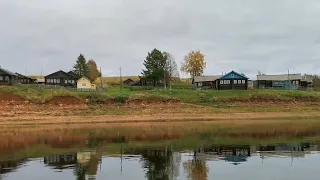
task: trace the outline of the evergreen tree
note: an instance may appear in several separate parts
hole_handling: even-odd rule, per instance
[[[152,81],[154,86],[159,83],[160,80],[164,80],[164,76],[166,64],[166,58],[162,52],[155,48],[154,50],[148,53],[148,55],[144,61],[145,70],[143,70],[142,74],[144,78],[148,81]]]
[[[73,67],[74,68],[74,72],[79,76],[77,77],[83,77],[81,76],[89,77],[89,70],[85,57],[81,54],[80,54],[76,62]]]

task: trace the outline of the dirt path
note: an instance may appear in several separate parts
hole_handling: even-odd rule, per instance
[[[254,120],[258,119],[289,118],[300,119],[306,117],[319,117],[320,121],[320,112],[297,113],[279,112],[266,112],[262,113],[260,112],[258,113],[244,113],[204,114],[201,115],[197,114],[192,114],[188,115],[184,114],[165,114],[143,115],[116,115],[80,116],[50,116],[24,115],[13,117],[0,117],[0,125],[35,125],[74,124],[86,124],[109,123],[120,123],[143,122],[174,122],[197,121],[212,121],[235,120]]]

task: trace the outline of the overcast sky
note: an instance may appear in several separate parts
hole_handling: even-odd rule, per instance
[[[233,70],[243,73],[250,77],[255,77],[258,70],[267,74],[291,72],[312,73],[320,73],[320,0],[314,0],[153,0],[21,0],[0,0],[0,66],[12,71],[24,73],[26,68],[27,75],[39,75],[42,68],[43,76],[58,70],[70,70],[74,62],[81,52],[88,59],[94,59],[102,69],[103,76],[113,76],[119,74],[119,67],[122,67],[124,75],[139,75],[143,67],[142,63],[148,52],[155,48],[172,53],[179,65],[187,53],[192,50],[201,50],[204,54],[207,62],[206,75],[214,75]]]

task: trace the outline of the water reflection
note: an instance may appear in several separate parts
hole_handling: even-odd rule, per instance
[[[97,174],[99,165],[101,164],[102,156],[101,154],[97,153],[94,151],[88,151],[86,152],[81,152],[64,154],[47,156],[44,157],[44,163],[48,166],[52,167],[53,169],[57,169],[61,170],[66,169],[73,169],[73,172],[75,176],[76,176],[78,180],[83,180],[87,179],[94,180]]]
[[[45,173],[57,173],[71,176],[78,180],[95,179],[105,179],[109,177],[112,179],[129,179],[168,180],[184,179],[197,180],[205,180],[217,177],[228,179],[227,174],[219,174],[219,170],[213,170],[225,167],[229,164],[228,168],[234,167],[243,171],[247,171],[252,173],[252,169],[244,169],[248,166],[241,166],[247,163],[252,168],[258,168],[257,159],[261,160],[262,165],[265,159],[271,158],[275,159],[274,163],[279,164],[284,163],[279,159],[288,158],[303,158],[312,161],[305,156],[318,153],[320,145],[309,143],[297,143],[295,144],[288,144],[266,145],[253,146],[245,145],[238,146],[222,145],[200,145],[192,150],[187,152],[175,151],[173,147],[169,146],[161,148],[135,148],[133,149],[119,148],[120,153],[112,156],[97,150],[84,151],[62,154],[46,156],[42,158],[42,161],[32,159],[26,160],[27,159],[20,160],[0,162],[0,179],[20,179],[26,175],[24,169],[37,167],[42,169],[49,168],[50,171],[43,171],[40,177],[45,177],[50,180],[56,178],[51,176],[47,177]],[[309,167],[310,172],[317,174],[317,170],[313,172]],[[272,174],[268,174],[265,178],[272,176]],[[66,177],[62,177],[58,179],[63,179]],[[320,164],[317,159],[316,163]],[[116,163],[120,164],[119,168]],[[240,174],[240,178],[244,179]],[[290,164],[292,167],[293,161]]]

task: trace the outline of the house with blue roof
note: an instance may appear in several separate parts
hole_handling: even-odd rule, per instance
[[[220,77],[218,80],[219,81],[218,90],[247,90],[248,88],[248,79],[250,79],[243,74],[238,73],[234,71],[232,71]]]
[[[205,89],[224,90],[247,90],[248,88],[248,79],[250,79],[243,74],[238,73],[234,71],[232,71],[224,75],[216,76],[197,76],[193,78],[192,82],[194,89]]]

